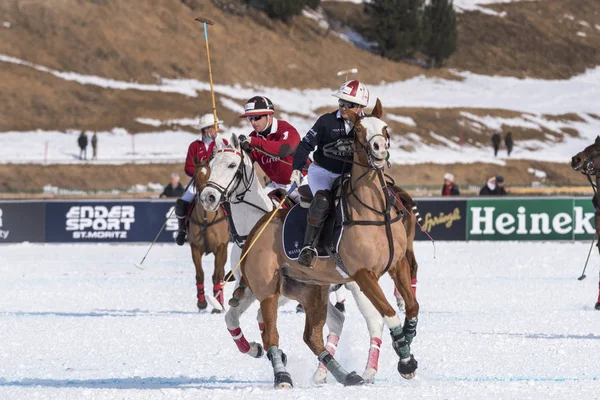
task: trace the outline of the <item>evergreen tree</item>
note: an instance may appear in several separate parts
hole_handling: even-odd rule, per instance
[[[368,39],[373,40],[378,43],[382,56],[394,60],[400,60],[406,57],[412,57],[421,47],[422,42],[421,29],[421,17],[424,0],[373,0],[369,3],[365,3],[365,12],[371,17],[371,22],[366,35]]]
[[[436,67],[440,67],[445,60],[456,51],[457,42],[456,15],[452,0],[430,0],[430,3],[425,6],[423,18],[423,31],[424,41],[422,51],[426,56],[431,66]]]

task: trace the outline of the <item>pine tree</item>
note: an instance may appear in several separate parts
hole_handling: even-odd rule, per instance
[[[246,0],[245,2],[250,6],[266,11],[268,15],[271,19],[279,19],[285,22],[290,22],[293,16],[301,14],[304,7],[307,6],[313,9],[319,8],[320,0]]]
[[[424,41],[422,51],[426,56],[431,66],[436,67],[440,67],[446,59],[456,51],[457,41],[456,18],[456,13],[454,9],[452,0],[430,0],[430,3],[425,6],[423,17],[423,31]]]
[[[369,3],[365,3],[365,12],[371,17],[371,25],[366,34],[369,39],[377,42],[382,55],[387,58],[394,60],[400,60],[406,57],[412,57],[415,52],[419,51],[422,42],[421,29],[421,16],[423,4],[423,0],[373,0]]]

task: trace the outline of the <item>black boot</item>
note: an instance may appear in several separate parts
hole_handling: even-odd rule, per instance
[[[186,218],[187,214],[190,204],[182,199],[177,199],[175,209],[175,213],[178,219],[178,223],[179,225],[175,241],[176,241],[177,245],[181,246],[185,243],[186,237]]]
[[[308,221],[304,239],[304,246],[300,253],[297,261],[300,264],[307,267],[312,267],[313,259],[318,256],[317,250],[315,249],[317,240],[322,227],[329,213],[331,192],[328,190],[319,190],[315,195],[308,212],[307,223]]]
[[[317,251],[313,245],[319,232],[321,227],[317,227],[308,225],[306,229],[304,241],[304,246],[301,251],[298,257],[298,263],[304,266],[308,267],[312,267],[313,260],[318,255]]]

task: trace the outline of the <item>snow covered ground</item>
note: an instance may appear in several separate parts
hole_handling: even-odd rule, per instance
[[[386,329],[384,333],[379,373],[374,385],[346,389],[333,381],[317,389],[309,382],[317,362],[302,340],[303,316],[295,314],[293,303],[286,305],[279,317],[282,349],[289,355],[288,367],[296,386],[288,391],[272,390],[272,370],[266,358],[255,360],[238,352],[225,327],[223,316],[196,312],[194,271],[188,248],[159,244],[152,249],[142,272],[132,265],[143,257],[148,245],[41,245],[25,244],[0,246],[0,399],[318,399],[404,399],[424,398],[467,399],[600,399],[600,312],[593,309],[597,293],[598,256],[594,251],[585,281],[578,280],[590,243],[475,243],[443,242],[437,244],[437,258],[433,259],[431,243],[417,242],[416,252],[420,267],[418,296],[421,306],[418,334],[411,349],[419,363],[416,379],[405,381],[396,373],[397,360]],[[348,298],[346,324],[337,355],[343,366],[363,372],[369,341],[363,318],[358,314],[352,298]],[[254,306],[243,316],[242,325],[249,340],[259,340]],[[210,291],[211,256],[206,256],[206,284]],[[390,299],[393,285],[387,276],[380,280]],[[229,298],[233,285],[227,286],[226,294]]]

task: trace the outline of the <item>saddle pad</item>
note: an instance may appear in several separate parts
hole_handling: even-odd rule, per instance
[[[283,246],[287,257],[291,260],[297,260],[300,252],[302,250],[307,221],[308,209],[304,208],[297,204],[287,213],[284,223],[282,232]],[[335,207],[335,215],[330,215],[327,219],[322,230],[317,248],[319,258],[327,258],[329,257],[324,247],[324,241],[328,242],[327,245],[332,246],[337,253],[343,230],[343,214],[340,201],[337,207]],[[325,240],[328,236],[331,240]]]

